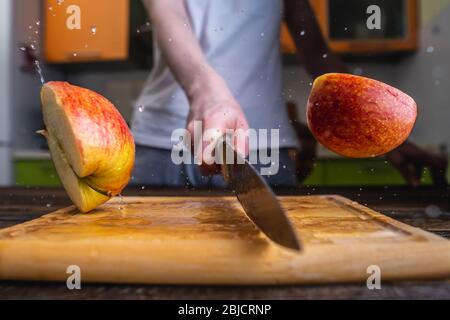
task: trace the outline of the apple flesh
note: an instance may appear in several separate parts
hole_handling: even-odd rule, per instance
[[[412,131],[417,115],[417,105],[411,97],[399,90],[384,83],[368,78],[346,74],[339,74],[333,73],[320,76],[314,82],[307,106],[307,120],[309,128],[318,141],[333,152],[347,157],[356,158],[375,157],[386,153],[396,148],[406,140]]]
[[[45,130],[40,131],[47,139],[51,155],[60,179],[69,196],[77,208],[82,212],[89,212],[121,192],[128,183],[130,179],[135,157],[135,147],[132,135],[126,123],[114,105],[102,96],[90,90],[72,85],[66,82],[48,82],[42,87],[41,96]]]

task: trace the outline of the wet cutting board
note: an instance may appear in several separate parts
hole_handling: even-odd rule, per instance
[[[80,266],[82,282],[177,284],[250,284],[366,282],[368,266],[376,265],[380,268],[382,280],[450,278],[450,241],[398,222],[349,200],[338,196],[308,196],[304,197],[280,197],[282,203],[303,241],[304,251],[299,253],[277,246],[269,240],[246,218],[238,201],[232,197],[139,197],[125,198],[123,203],[115,199],[90,214],[80,214],[72,207],[54,212],[35,220],[0,231],[0,279],[56,280],[67,281],[67,266],[74,265]]]

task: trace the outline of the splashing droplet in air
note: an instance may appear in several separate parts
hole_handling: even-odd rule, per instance
[[[34,44],[30,44],[30,46],[29,46],[32,50],[36,50],[36,46]]]
[[[19,50],[25,52],[26,51],[26,47],[23,46],[19,48]]]
[[[141,112],[143,112],[145,109],[145,107],[141,105],[141,106],[138,107],[138,111]]]
[[[61,5],[64,1],[65,0],[57,0],[57,5]]]
[[[41,21],[40,23],[39,19],[37,22],[36,20],[36,25],[39,26],[40,26]]]
[[[304,36],[306,33],[303,29],[300,33],[301,36]]]
[[[42,70],[40,64],[38,60],[35,60],[34,62],[36,70],[38,74],[42,85],[45,83],[45,79],[44,79]]]
[[[124,200],[122,194],[120,194],[118,195],[119,199],[119,205],[118,209],[120,210],[124,210],[124,203],[125,205]]]
[[[94,35],[96,35],[97,29],[97,27],[96,26],[92,26],[90,30],[91,30],[91,34]]]

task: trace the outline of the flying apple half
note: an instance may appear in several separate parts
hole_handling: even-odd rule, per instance
[[[379,81],[355,75],[331,73],[320,76],[314,82],[308,102],[307,109],[307,121],[309,128],[318,141],[332,151],[344,156],[354,158],[362,158],[379,156],[389,152],[403,143],[409,136],[414,126],[417,115],[417,106],[413,98],[393,87]]]
[[[48,82],[42,87],[41,96],[45,129],[38,132],[46,137],[52,158],[59,177],[70,198],[78,209],[84,213],[89,212],[121,192],[128,183],[130,179],[135,157],[135,146],[133,137],[125,121],[112,103],[102,96],[90,90],[72,85],[66,82]]]

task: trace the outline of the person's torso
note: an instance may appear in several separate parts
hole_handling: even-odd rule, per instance
[[[279,42],[279,32],[283,8],[280,0],[186,0],[187,9],[191,19],[192,28],[205,56],[210,64],[224,79],[237,100],[241,105],[251,128],[281,129],[280,137],[293,134],[289,133],[283,134],[284,126],[289,126],[282,96],[281,57]],[[133,129],[139,137],[156,126],[166,125],[160,132],[170,137],[171,130],[184,126],[189,109],[187,98],[168,68],[155,41],[154,58],[154,67],[138,100],[133,120]],[[148,123],[157,116],[161,119],[157,124]]]

